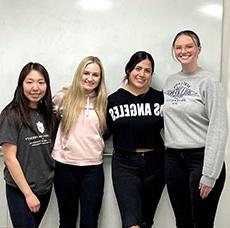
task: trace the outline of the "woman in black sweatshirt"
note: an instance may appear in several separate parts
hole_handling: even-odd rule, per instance
[[[121,215],[123,228],[151,228],[155,212],[165,184],[164,171],[164,146],[160,133],[163,126],[163,121],[159,111],[163,102],[163,93],[150,87],[150,84],[154,70],[154,61],[151,55],[144,51],[139,51],[132,55],[125,68],[126,75],[124,81],[124,87],[119,89],[108,97],[108,107],[107,111],[108,125],[108,132],[113,135],[113,141],[114,151],[112,159],[112,177],[114,189]]]

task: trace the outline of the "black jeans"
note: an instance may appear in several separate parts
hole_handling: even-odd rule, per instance
[[[202,173],[203,164],[204,156],[204,148],[199,148],[195,149],[168,149],[166,155],[166,182],[170,200],[173,208],[176,219],[176,224],[178,228],[213,228],[215,216],[219,199],[224,185],[225,179],[225,166],[224,164],[219,177],[216,182],[215,186],[210,193],[207,198],[203,199],[200,196],[199,184]]]
[[[97,223],[102,201],[104,185],[104,174],[102,165],[84,166],[78,166],[68,165],[57,162],[55,170],[54,183],[55,192],[57,197],[59,211],[60,221],[59,228],[76,228],[77,219],[78,215],[79,199],[80,201],[80,228],[97,228]]]
[[[164,151],[156,151],[141,153],[120,151],[114,153],[112,159],[112,177],[114,189],[118,204],[121,216],[122,222],[122,227],[125,228],[131,227],[133,225],[138,225],[141,227],[150,228],[152,225],[155,212],[163,190],[165,185],[164,168]]]
[[[47,208],[50,198],[51,194],[51,190],[47,193],[40,195],[36,194],[36,195],[40,202],[40,208],[38,212],[36,213],[31,212],[28,206],[27,205],[25,198],[22,192],[17,188],[12,187],[6,184],[6,193],[7,201],[9,209],[11,220],[14,228],[38,228],[41,221]]]

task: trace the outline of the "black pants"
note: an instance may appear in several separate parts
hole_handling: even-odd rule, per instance
[[[27,204],[24,196],[22,192],[17,188],[12,187],[6,184],[6,193],[9,210],[12,223],[14,228],[38,228],[41,221],[47,208],[50,198],[51,194],[51,190],[47,193],[41,195],[37,194],[36,195],[40,202],[40,207],[39,211],[35,213],[31,212]]]
[[[76,166],[68,165],[57,162],[55,170],[54,183],[55,192],[57,197],[59,211],[60,221],[60,228],[76,228],[78,214],[79,200],[80,202],[80,228],[97,228],[97,223],[102,201],[104,184],[104,174],[102,165],[86,166]]]
[[[204,148],[199,148],[195,149],[168,149],[166,155],[166,180],[169,196],[174,212],[176,219],[176,223],[178,228],[213,228],[215,216],[218,204],[219,199],[223,188],[225,180],[225,168],[224,164],[221,173],[214,187],[210,193],[207,198],[203,199],[200,196],[199,183],[201,178],[203,165],[204,155]]]
[[[115,152],[112,159],[112,176],[113,184],[122,220],[122,227],[125,228],[131,227],[133,225],[139,225],[140,227],[151,228],[155,212],[162,193],[163,189],[165,185],[164,170],[164,151],[157,151],[141,153],[119,151],[119,153]]]

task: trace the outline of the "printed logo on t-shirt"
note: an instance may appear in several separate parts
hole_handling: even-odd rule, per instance
[[[40,121],[39,121],[37,123],[36,122],[37,128],[40,133],[44,133],[44,129],[45,131],[43,123]]]

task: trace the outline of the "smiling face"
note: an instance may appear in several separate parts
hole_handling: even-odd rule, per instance
[[[39,101],[45,96],[47,87],[44,76],[42,74],[35,70],[31,70],[30,72],[25,78],[23,82],[23,92],[25,96],[29,101],[29,106],[32,108],[37,108],[38,101]]]
[[[173,47],[174,53],[176,58],[181,64],[183,69],[186,68],[194,69],[197,68],[197,61],[200,50],[201,49],[198,45],[195,39],[193,39],[190,36],[182,34],[176,40]]]
[[[101,71],[100,66],[96,63],[89,63],[85,68],[83,72],[81,83],[85,91],[88,93],[92,92],[93,90],[97,88],[100,82],[101,78]]]
[[[131,91],[135,92],[136,91],[145,92],[149,87],[149,83],[152,77],[152,65],[149,59],[145,59],[136,64],[136,65],[132,71],[128,74],[128,87]]]

